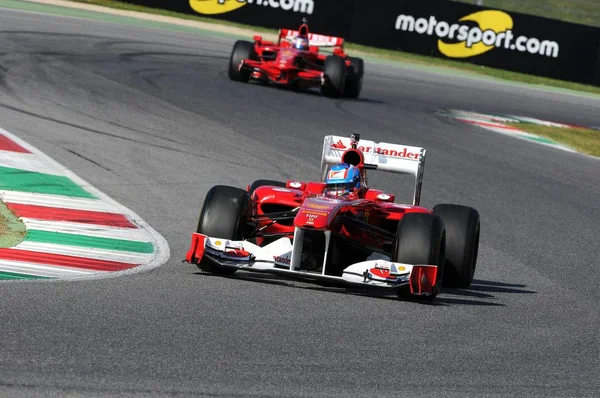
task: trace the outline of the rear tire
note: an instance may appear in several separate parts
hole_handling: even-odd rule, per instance
[[[248,207],[250,197],[248,193],[244,190],[234,187],[219,185],[210,189],[207,194],[201,211],[197,228],[197,232],[211,237],[233,240],[243,240],[244,222],[246,218],[246,211]],[[222,275],[231,275],[237,271],[233,268],[227,268],[219,266],[208,259],[203,259],[198,266],[201,270]]]
[[[420,300],[433,300],[439,293],[444,275],[445,253],[445,231],[443,221],[437,216],[432,214],[422,213],[408,213],[399,222],[395,241],[392,259],[396,262],[419,265],[438,265],[437,279],[431,296],[417,296]],[[403,296],[400,291],[398,296]]]
[[[348,57],[351,62],[346,78],[344,93],[345,97],[355,99],[359,97],[362,89],[364,72],[364,62],[362,58]]]
[[[250,186],[248,191],[251,198],[256,189],[263,186],[271,186],[282,187],[286,187],[286,183],[284,182],[277,181],[273,180],[261,179],[253,182]]]
[[[345,60],[341,57],[335,55],[331,55],[326,58],[324,62],[324,66],[325,82],[321,89],[323,95],[330,98],[337,98],[343,96],[346,76],[346,67]]]
[[[234,44],[229,62],[229,78],[234,81],[243,82],[248,82],[250,78],[250,71],[243,70],[239,70],[239,67],[242,60],[249,59],[255,60],[257,57],[254,47],[254,43],[241,40],[237,40]]]
[[[473,208],[465,206],[449,204],[439,204],[434,207],[433,212],[443,220],[446,230],[447,241],[446,258],[446,275],[444,281],[444,286],[456,288],[465,288],[469,287],[473,280],[476,267],[478,253],[480,229],[480,217],[478,212]]]

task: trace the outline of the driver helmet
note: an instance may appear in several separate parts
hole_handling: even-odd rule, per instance
[[[309,48],[309,41],[307,36],[298,36],[293,39],[292,45],[295,49],[302,50],[308,50]]]
[[[325,193],[327,196],[340,197],[344,197],[359,191],[362,185],[361,182],[361,173],[358,167],[345,163],[341,163],[331,167],[327,174],[325,181],[326,186],[325,189]]]

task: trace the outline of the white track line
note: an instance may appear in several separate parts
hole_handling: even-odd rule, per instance
[[[119,239],[123,240],[147,242],[151,241],[151,236],[141,229],[112,227],[91,224],[60,221],[53,221],[39,220],[27,218],[21,218],[26,226],[27,230],[35,230],[82,235],[93,237]]]
[[[98,199],[91,199],[70,197],[37,193],[22,192],[18,191],[0,190],[0,199],[6,203],[14,203],[39,206],[61,208],[75,210],[92,211],[110,213],[122,213],[117,207]]]
[[[98,271],[56,266],[50,266],[33,263],[8,260],[0,260],[0,272],[9,272],[44,277],[64,277],[88,275],[103,271]]]

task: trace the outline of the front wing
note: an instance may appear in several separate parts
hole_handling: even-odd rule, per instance
[[[409,288],[410,294],[429,296],[433,294],[437,279],[437,265],[419,265],[398,263],[380,259],[369,260],[356,263],[345,268],[341,276],[325,275],[326,265],[324,263],[322,272],[311,272],[298,269],[299,262],[298,258],[301,254],[301,249],[295,248],[290,238],[282,238],[263,247],[258,246],[248,241],[234,241],[206,236],[195,232],[192,236],[191,246],[186,256],[186,262],[194,264],[198,264],[203,261],[208,261],[220,267],[233,268],[255,272],[275,274],[315,281],[332,282],[348,286],[381,288],[395,290]]]

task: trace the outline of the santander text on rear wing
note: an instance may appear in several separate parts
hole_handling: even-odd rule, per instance
[[[404,145],[370,141],[361,139],[358,143],[357,149],[363,152],[365,165],[365,168],[401,174],[413,175],[415,179],[415,185],[413,199],[413,205],[417,206],[420,202],[421,190],[426,154],[425,148]],[[324,181],[328,169],[330,165],[341,163],[343,153],[348,149],[350,149],[352,144],[352,138],[330,135],[325,137],[324,140],[321,164],[321,181]]]
[[[343,48],[344,44],[344,38],[323,35],[312,33],[308,33],[308,38],[310,46],[323,47],[339,47]],[[279,38],[286,40],[291,40],[299,34],[299,30],[284,29],[280,29],[279,34]]]

